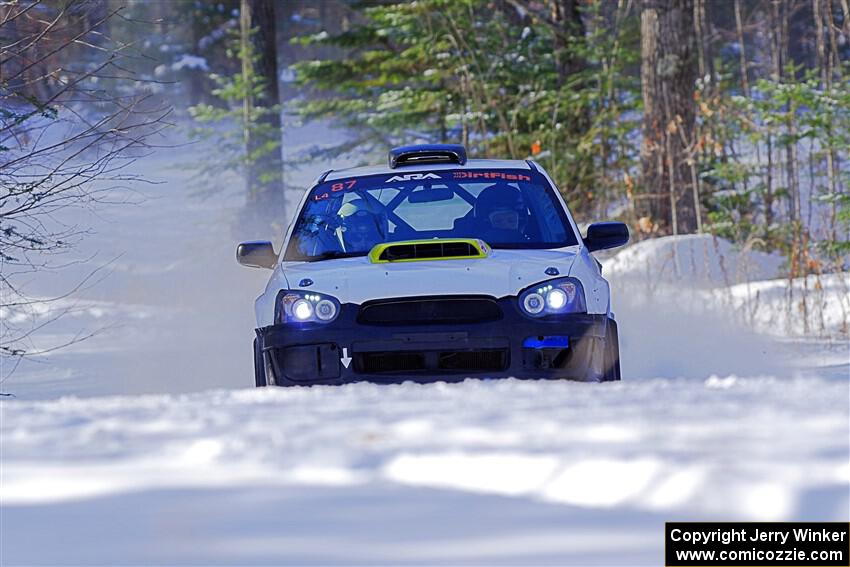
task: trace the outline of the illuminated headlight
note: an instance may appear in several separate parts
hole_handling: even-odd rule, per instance
[[[546,303],[548,307],[554,310],[561,310],[566,304],[568,300],[565,292],[559,288],[555,288],[550,291],[547,295],[546,299]]]
[[[313,315],[313,308],[309,301],[302,299],[298,299],[293,303],[292,310],[295,319],[299,321],[308,321]]]
[[[533,317],[543,317],[549,315],[586,312],[584,292],[578,280],[571,278],[562,278],[546,281],[531,287],[522,292],[519,297],[519,303],[524,313]]]
[[[277,323],[327,323],[333,321],[339,313],[339,304],[336,299],[326,295],[296,291],[288,291],[284,290],[278,296],[276,319]]]

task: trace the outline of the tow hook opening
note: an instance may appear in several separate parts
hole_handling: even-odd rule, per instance
[[[569,337],[560,335],[550,336],[539,335],[528,337],[523,341],[523,366],[528,369],[543,370],[563,368],[567,365],[571,354]]]

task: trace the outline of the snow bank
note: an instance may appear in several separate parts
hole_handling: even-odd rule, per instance
[[[743,353],[756,352],[750,331],[777,337],[816,337],[847,338],[850,319],[850,272],[816,275],[790,280],[781,276],[784,259],[778,255],[737,249],[728,241],[708,235],[681,235],[643,241],[627,247],[603,262],[603,272],[612,284],[615,313],[625,312],[632,324],[652,329],[655,342],[661,344],[668,340],[688,350],[707,344],[694,338],[713,336],[713,352],[728,352],[727,347]]]
[[[848,337],[850,317],[850,273],[840,273],[810,276],[789,281],[785,279],[751,282],[713,291],[711,297],[721,308],[726,307],[743,322],[762,333],[781,337],[794,336],[825,336]]]
[[[702,287],[726,286],[749,281],[775,278],[779,276],[784,259],[776,254],[767,254],[753,250],[740,250],[724,239],[705,234],[671,236],[641,241],[627,247],[603,263],[606,273],[617,279],[627,278],[643,281],[646,285],[653,286],[663,282],[672,282]]]

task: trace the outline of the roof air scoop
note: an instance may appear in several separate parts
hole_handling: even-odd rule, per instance
[[[394,169],[401,166],[411,165],[451,163],[461,165],[467,164],[467,155],[465,147],[459,144],[424,144],[398,147],[389,151],[389,168]]]

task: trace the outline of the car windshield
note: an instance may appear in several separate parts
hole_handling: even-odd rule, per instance
[[[285,257],[289,261],[307,261],[365,255],[378,243],[441,238],[479,238],[494,248],[558,248],[577,244],[577,239],[553,190],[541,174],[528,170],[499,169],[495,170],[441,170],[433,172],[395,173],[339,179],[325,182],[312,189],[298,217]]]

